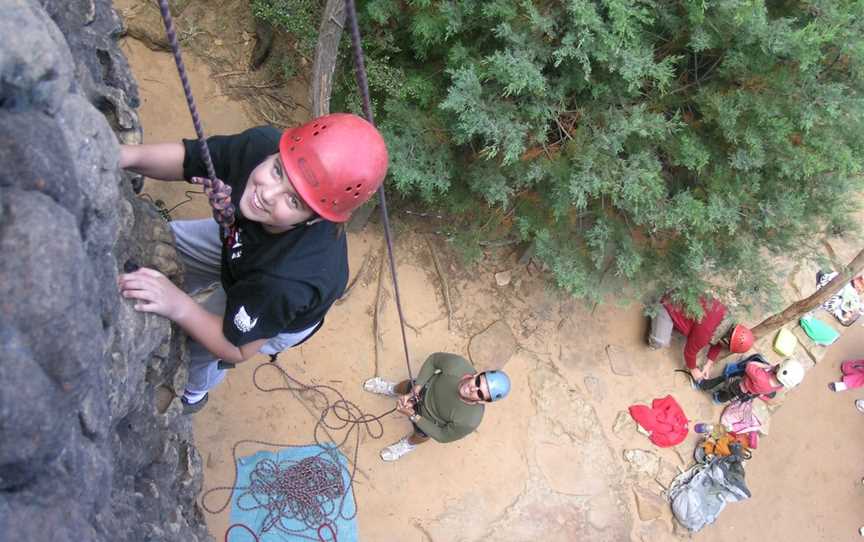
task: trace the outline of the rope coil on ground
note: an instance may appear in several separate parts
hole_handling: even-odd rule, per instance
[[[263,460],[256,466],[249,486],[238,486],[238,448],[244,444],[256,444],[279,448],[301,447],[305,445],[254,440],[242,440],[235,443],[232,449],[232,456],[235,467],[232,485],[211,488],[202,495],[201,507],[210,514],[222,513],[231,503],[234,490],[241,491],[237,506],[244,510],[267,509],[267,516],[261,529],[261,533],[278,530],[296,537],[323,542],[334,542],[338,534],[334,525],[337,518],[350,520],[356,517],[359,508],[354,498],[354,511],[345,510],[349,491],[354,495],[353,487],[357,469],[361,433],[358,427],[363,426],[371,439],[380,439],[383,434],[382,419],[395,411],[395,407],[378,416],[367,414],[333,387],[325,384],[305,384],[292,377],[276,363],[267,362],[258,366],[253,373],[253,383],[258,390],[265,392],[287,391],[312,397],[310,402],[322,407],[313,432],[315,443],[322,450],[318,454],[297,462],[288,461],[276,463],[270,460]],[[277,371],[285,385],[266,387],[259,383],[259,372],[268,368]],[[284,526],[289,519],[302,522],[311,530],[318,530],[316,539]],[[335,450],[344,448],[349,439],[353,449],[348,467],[339,460]],[[228,498],[219,506],[212,506],[207,502],[214,492],[229,491]],[[344,431],[342,440],[332,439],[329,431]],[[323,530],[329,530],[333,538],[323,538]],[[348,485],[344,484],[342,472],[348,473]]]
[[[259,461],[250,474],[250,485],[237,496],[237,508],[243,511],[266,510],[266,515],[261,526],[261,532],[277,530],[293,535],[308,530],[317,530],[334,512],[336,500],[345,493],[341,469],[336,458],[324,454],[295,461],[283,461],[277,462],[267,459]],[[305,525],[302,530],[292,529],[286,526],[285,520],[292,520]]]

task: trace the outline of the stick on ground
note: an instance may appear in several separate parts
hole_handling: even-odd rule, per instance
[[[429,237],[426,237],[426,242],[429,247],[435,268],[442,285],[442,290],[446,305],[448,316],[448,331],[452,329],[452,305],[449,290],[449,284],[441,268],[441,265],[433,244]]]

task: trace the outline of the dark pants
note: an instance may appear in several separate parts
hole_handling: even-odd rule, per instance
[[[732,401],[736,399],[745,400],[750,398],[749,394],[741,389],[741,377],[735,377],[727,378],[722,375],[714,378],[702,380],[699,384],[699,388],[704,391],[710,391],[714,390],[714,398],[719,402],[723,403]]]

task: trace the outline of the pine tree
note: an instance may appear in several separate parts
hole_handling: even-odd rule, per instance
[[[391,149],[391,183],[401,192],[440,205],[478,211],[480,201],[520,238],[534,241],[537,256],[547,264],[560,288],[593,301],[609,292],[629,296],[669,290],[698,315],[698,297],[708,292],[746,306],[779,300],[775,274],[765,262],[770,255],[810,257],[824,235],[846,232],[861,193],[864,121],[864,2],[844,0],[793,1],[725,0],[664,2],[644,0],[545,1],[513,0],[371,0],[362,5],[361,21],[377,118]],[[348,74],[339,90],[343,106],[356,107],[356,90]]]

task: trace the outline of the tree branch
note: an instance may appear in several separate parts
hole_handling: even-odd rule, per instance
[[[864,269],[864,249],[862,249],[848,265],[838,271],[838,275],[822,288],[810,296],[791,305],[781,312],[765,319],[752,330],[754,335],[757,339],[765,336],[778,329],[788,322],[799,319],[803,315],[819,306],[845,286],[850,280]]]

